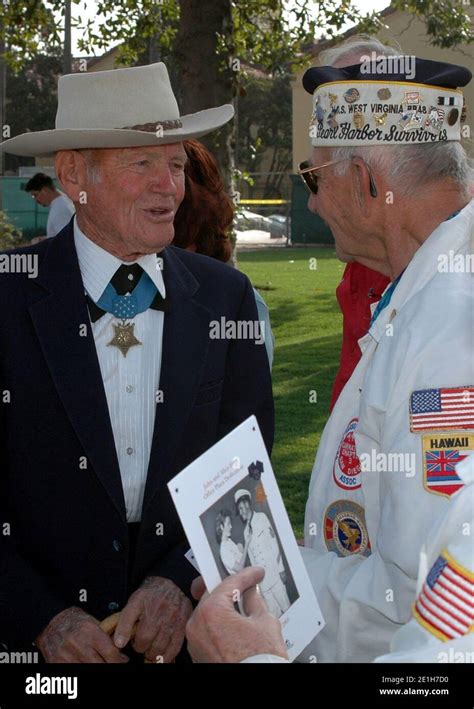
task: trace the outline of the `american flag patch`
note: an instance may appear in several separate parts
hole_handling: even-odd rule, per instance
[[[415,432],[429,430],[437,430],[461,428],[466,429],[474,429],[474,386],[465,387],[419,390],[412,393],[410,399],[410,431]]]
[[[455,561],[445,549],[434,563],[416,601],[413,608],[414,615],[418,622],[431,633],[440,639],[446,641],[466,635],[472,631],[474,622],[474,575]]]

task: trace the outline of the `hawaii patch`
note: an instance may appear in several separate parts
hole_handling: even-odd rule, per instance
[[[355,490],[361,487],[361,471],[360,462],[356,452],[355,440],[353,435],[358,423],[358,418],[353,418],[346,427],[337,451],[333,467],[333,476],[334,480],[338,486],[346,490]]]
[[[366,557],[371,554],[370,543],[366,526],[364,509],[353,501],[345,499],[334,502],[326,509],[324,517],[324,536],[326,545],[329,551],[333,551],[342,557],[358,553]]]
[[[448,551],[444,550],[434,563],[415,603],[413,609],[414,616],[421,625],[432,634],[443,641],[448,641],[466,635],[471,632],[474,624],[474,574],[460,564],[450,555]]]
[[[474,452],[474,435],[462,432],[450,432],[443,435],[437,435],[431,434],[422,436],[423,476],[423,485],[428,492],[434,493],[448,498],[465,485],[456,472],[456,465],[467,457],[469,453]]]
[[[467,386],[463,387],[417,390],[412,393],[410,399],[410,431],[415,432],[427,430],[460,429],[458,428],[474,429],[474,386]]]

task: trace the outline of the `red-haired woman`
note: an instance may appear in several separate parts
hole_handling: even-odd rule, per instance
[[[232,257],[232,246],[229,236],[234,216],[234,205],[227,193],[215,158],[203,144],[196,140],[188,140],[183,143],[188,159],[185,169],[186,188],[184,198],[176,214],[174,224],[175,230],[174,245],[227,263]],[[254,289],[259,319],[270,365],[272,366],[274,346],[274,341],[271,329],[268,307],[259,293]]]

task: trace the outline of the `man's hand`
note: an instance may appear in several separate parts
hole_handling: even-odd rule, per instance
[[[55,616],[36,639],[35,643],[48,663],[119,663],[128,662],[128,658],[117,649],[111,639],[101,629],[97,620],[78,607],[70,607]]]
[[[115,645],[119,648],[123,648],[130,640],[135,624],[137,624],[132,645],[137,652],[145,654],[146,658],[152,662],[156,662],[158,657],[162,657],[164,662],[172,662],[180,650],[184,641],[186,624],[192,612],[191,602],[171,580],[156,576],[146,578],[142,585],[131,595],[126,606],[122,611],[114,636]]]
[[[263,654],[272,654],[288,659],[281,631],[281,623],[269,613],[263,600],[257,592],[256,585],[264,578],[264,570],[257,567],[247,567],[237,574],[229,576],[210,594],[205,593],[187,625],[186,631],[189,652],[195,662],[236,663],[254,655]],[[248,617],[244,617],[234,609],[234,600],[239,593],[244,599],[244,606]],[[195,580],[192,590],[194,597],[202,595],[204,591],[202,580]]]
[[[191,593],[194,599],[198,601],[200,600],[206,591],[206,587],[202,576],[197,576],[193,581],[191,587]]]

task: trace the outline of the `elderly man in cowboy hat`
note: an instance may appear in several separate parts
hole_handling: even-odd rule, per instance
[[[1,425],[0,521],[3,525],[0,562],[0,640],[12,647],[35,643],[47,662],[126,662],[122,650],[132,637],[134,649],[152,661],[172,661],[182,646],[186,622],[192,609],[188,595],[194,571],[184,555],[188,547],[165,484],[170,478],[248,416],[256,413],[269,450],[273,439],[273,408],[269,367],[264,348],[252,339],[209,338],[212,321],[258,321],[254,298],[246,276],[216,261],[172,247],[173,219],[184,193],[185,139],[200,136],[225,124],[234,114],[230,104],[181,117],[164,64],[64,76],[59,82],[56,129],[19,136],[3,143],[3,149],[21,155],[55,154],[55,169],[63,190],[75,203],[76,215],[57,237],[23,251],[38,260],[37,279],[24,274],[1,275],[0,353]],[[121,614],[112,640],[98,624],[117,610]]]
[[[304,560],[326,621],[325,627],[306,649],[300,660],[313,662],[426,661],[444,662],[456,657],[472,658],[474,610],[473,494],[474,488],[474,284],[473,280],[474,202],[470,197],[471,170],[461,142],[462,88],[472,77],[464,67],[400,56],[389,72],[380,72],[362,57],[343,67],[325,66],[308,69],[302,82],[315,101],[309,132],[313,146],[312,163],[299,169],[311,192],[308,205],[331,226],[339,252],[387,275],[391,282],[373,313],[369,331],[359,342],[363,356],[341,394],[322,435],[311,480],[306,511]],[[266,612],[254,589],[263,577],[262,569],[245,569],[204,598],[187,626],[191,654],[198,661],[284,661],[286,654],[278,624]],[[236,591],[250,590],[246,618],[240,618],[231,603]]]

